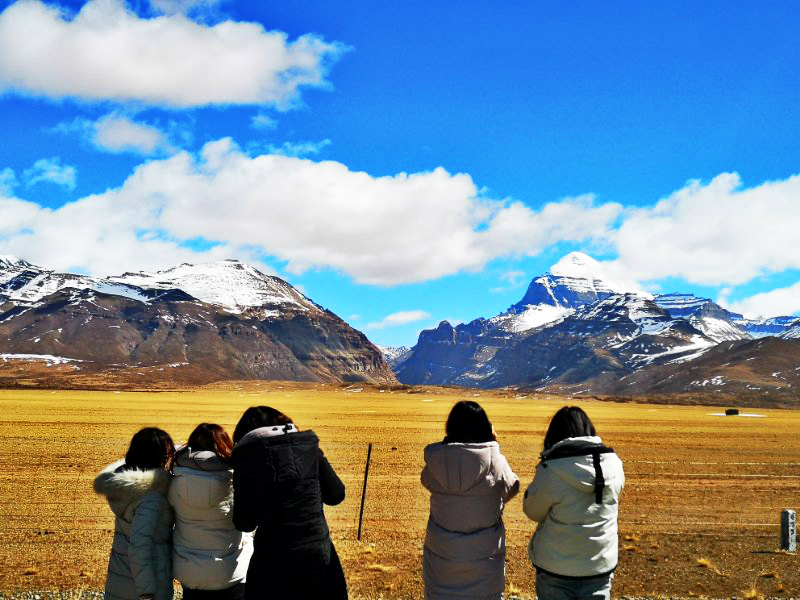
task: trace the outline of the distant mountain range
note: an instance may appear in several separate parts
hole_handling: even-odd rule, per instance
[[[489,388],[508,386],[590,394],[627,395],[715,392],[751,396],[767,394],[794,402],[800,398],[800,318],[792,316],[753,320],[725,309],[710,300],[687,294],[652,295],[609,281],[598,262],[583,253],[571,253],[551,268],[549,273],[533,279],[522,300],[492,319],[479,318],[455,327],[445,320],[436,328],[422,332],[414,348],[391,360],[399,381],[409,384],[456,385]]]
[[[278,379],[308,381],[352,381],[384,383],[397,381],[380,351],[363,335],[334,314],[311,301],[285,281],[265,274],[242,262],[233,260],[196,265],[185,264],[157,273],[126,273],[117,277],[99,278],[54,272],[13,257],[0,257],[0,364],[25,360],[40,360],[71,365],[70,371],[85,373],[108,372],[148,374],[153,377],[195,382],[225,379]]]

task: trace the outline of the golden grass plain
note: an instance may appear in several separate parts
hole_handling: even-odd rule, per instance
[[[800,593],[800,562],[797,556],[779,551],[780,511],[800,506],[800,410],[745,410],[762,417],[720,417],[721,410],[707,407],[612,403],[552,396],[437,388],[400,389],[272,382],[231,382],[181,391],[153,392],[0,391],[0,591],[102,588],[114,521],[104,500],[92,492],[92,480],[100,469],[123,455],[132,434],[145,425],[164,427],[180,443],[201,420],[220,423],[231,431],[245,407],[261,404],[271,405],[292,416],[301,428],[312,428],[320,435],[322,448],[348,488],[345,503],[325,510],[354,598],[422,598],[421,557],[429,497],[419,482],[424,445],[442,439],[446,416],[455,400],[469,398],[482,403],[495,426],[502,449],[525,486],[531,481],[549,417],[563,404],[579,404],[589,413],[605,442],[615,448],[625,464],[626,484],[620,508],[620,563],[614,582],[614,596],[695,597],[790,597]],[[527,560],[527,544],[535,526],[523,515],[519,496],[506,507],[508,591],[521,598],[534,598],[534,574]],[[366,501],[363,540],[355,540],[367,443],[374,443]]]

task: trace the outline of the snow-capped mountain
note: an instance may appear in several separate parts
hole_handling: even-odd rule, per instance
[[[584,253],[571,252],[550,268],[549,272],[533,279],[522,299],[503,313],[491,319],[496,326],[508,332],[521,333],[564,318],[580,307],[603,299],[615,294],[633,293],[646,298],[653,298],[650,294],[613,281],[605,272],[602,264]]]
[[[390,367],[392,367],[402,361],[405,360],[411,351],[411,349],[405,346],[393,347],[377,345],[376,347],[380,350]]]
[[[574,252],[552,267],[550,272],[533,279],[523,299],[498,316],[488,319],[481,318],[454,327],[444,320],[437,328],[421,332],[417,343],[407,357],[393,368],[402,383],[451,384],[485,388],[508,386],[543,387],[611,393],[644,393],[657,384],[663,391],[680,391],[684,388],[695,389],[681,375],[686,364],[722,365],[746,378],[747,367],[735,369],[736,360],[755,360],[753,353],[745,356],[731,345],[731,363],[723,363],[722,343],[746,344],[754,339],[753,327],[759,327],[781,333],[787,339],[794,335],[800,336],[800,319],[795,317],[771,319],[767,322],[754,322],[724,309],[710,300],[686,294],[651,295],[613,283],[602,274],[602,265],[584,255]],[[648,377],[648,373],[659,374],[657,382]],[[714,360],[703,358],[713,352]],[[756,355],[761,346],[753,346]]]
[[[0,258],[0,353],[3,357],[44,356],[68,358],[79,372],[152,368],[165,373],[192,372],[191,381],[243,378],[331,381],[395,381],[383,356],[366,337],[277,277],[267,276],[241,261],[224,261],[195,265],[186,264],[159,273],[127,273],[118,277],[102,278],[54,272],[9,256]]]
[[[164,271],[131,273],[108,278],[109,282],[137,288],[162,289],[180,289],[200,301],[219,306],[231,313],[238,314],[249,308],[268,306],[293,306],[303,310],[313,309],[315,305],[288,283],[279,278],[265,275],[251,266],[239,260],[227,260],[196,265],[184,264]]]
[[[216,305],[231,313],[239,314],[248,309],[269,306],[291,306],[304,310],[314,309],[315,305],[288,283],[276,277],[268,276],[240,260],[230,260],[206,263],[196,265],[184,264],[164,271],[131,273],[105,278],[100,278],[57,272],[40,268],[22,260],[6,256],[0,258],[0,299],[23,303],[35,303],[49,295],[66,288],[83,289],[92,289],[100,293],[121,296],[144,302],[160,296],[162,292],[179,289],[198,301]]]
[[[673,317],[686,319],[706,335],[717,342],[746,339],[754,337],[743,328],[744,320],[742,315],[730,312],[708,299],[698,297],[691,294],[684,294],[674,293],[655,296],[655,303],[667,311]]]

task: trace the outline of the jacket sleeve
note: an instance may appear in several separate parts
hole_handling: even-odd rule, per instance
[[[249,532],[255,530],[258,525],[259,510],[263,508],[263,483],[256,478],[248,475],[243,475],[234,468],[233,481],[233,520],[234,526],[238,531]]]
[[[170,510],[164,498],[157,494],[151,492],[136,508],[132,522],[129,550],[129,561],[132,575],[137,595],[150,594],[155,594],[157,586],[156,567],[156,529],[158,525],[161,510]]]
[[[507,502],[518,494],[520,486],[519,477],[514,473],[505,457],[500,455],[497,466],[498,475],[497,484],[503,502]]]
[[[549,480],[551,476],[549,471],[541,465],[538,465],[534,478],[532,482],[528,487],[524,495],[523,504],[523,509],[526,515],[533,521],[540,522],[546,518],[556,500],[552,494]]]
[[[427,490],[431,491],[431,487],[432,479],[430,472],[427,465],[423,469],[421,473],[420,478],[422,484]]]
[[[322,500],[324,504],[333,505],[341,504],[345,497],[345,486],[332,467],[322,451],[320,449],[319,462],[319,480]]]

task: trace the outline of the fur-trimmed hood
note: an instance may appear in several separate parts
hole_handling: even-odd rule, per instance
[[[137,502],[150,492],[156,492],[166,496],[170,483],[171,475],[163,469],[140,470],[136,469],[124,469],[124,459],[107,466],[96,478],[94,482],[94,489],[96,493],[106,496],[112,511],[117,515],[121,515],[133,503]]]

